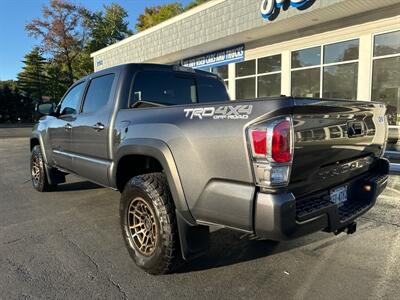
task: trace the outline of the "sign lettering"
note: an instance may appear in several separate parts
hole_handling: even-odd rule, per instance
[[[243,61],[244,59],[244,45],[237,46],[217,51],[200,56],[186,59],[181,62],[182,66],[189,67],[197,69],[214,67],[236,62]]]

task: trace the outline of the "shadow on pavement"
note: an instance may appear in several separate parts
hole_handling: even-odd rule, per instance
[[[217,268],[227,266],[258,259],[259,258],[270,256],[309,244],[318,241],[322,241],[331,237],[330,234],[320,234],[308,236],[307,239],[299,239],[287,242],[279,242],[267,240],[253,240],[239,232],[227,229],[221,229],[210,234],[210,251],[205,255],[187,263],[181,268],[176,271],[178,273],[185,273]]]
[[[81,182],[66,183],[58,185],[57,189],[53,192],[77,191],[82,190],[88,190],[99,189],[103,188],[103,187],[89,181],[79,181]]]

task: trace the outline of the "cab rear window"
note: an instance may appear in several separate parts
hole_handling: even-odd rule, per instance
[[[130,106],[133,107],[138,101],[152,102],[167,105],[174,105],[196,103],[197,99],[196,83],[194,78],[179,76],[171,72],[153,72],[147,71],[138,73],[135,77],[133,89],[131,96]]]
[[[146,102],[155,103],[163,105],[178,105],[213,102],[220,101],[228,101],[229,99],[224,83],[216,78],[204,76],[196,76],[164,71],[141,71],[135,76],[129,102],[131,108],[136,106],[139,102]]]

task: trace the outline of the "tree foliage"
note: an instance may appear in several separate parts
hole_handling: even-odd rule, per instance
[[[191,2],[187,5],[186,10],[192,9],[193,8],[204,3],[210,1],[208,0],[195,0]]]
[[[167,5],[149,7],[145,8],[144,13],[139,16],[135,27],[138,32],[142,31],[154,26],[183,12],[184,10],[183,6],[179,3],[165,4]]]
[[[29,34],[30,35],[42,40],[41,49],[46,52],[51,54],[61,60],[66,67],[69,81],[72,84],[75,78],[74,74],[73,63],[82,49],[84,44],[85,36],[80,29],[80,20],[79,7],[71,3],[64,0],[51,0],[51,1],[49,6],[44,6],[42,12],[42,19],[37,18],[28,23],[25,27]]]
[[[118,4],[112,3],[114,4],[104,6],[104,11],[98,11],[93,13],[86,9],[81,9],[81,13],[84,19],[83,24],[87,30],[89,38],[86,48],[90,51],[93,52],[108,46],[126,38],[132,34],[132,32],[128,27],[128,23],[126,20],[128,13],[123,7]]]
[[[210,0],[194,0],[185,7],[181,4],[177,2],[158,6],[149,7],[145,9],[144,13],[139,16],[136,23],[135,27],[138,32],[145,30],[158,24],[180,14],[183,12],[193,8]]]
[[[0,81],[0,123],[9,123],[28,122],[32,122],[33,112],[33,105],[31,99],[27,97],[23,96],[18,92],[17,83],[13,81]]]
[[[41,55],[38,47],[35,47],[32,51],[25,55],[24,66],[22,72],[19,73],[17,77],[18,79],[18,87],[25,95],[33,98],[34,99],[41,99],[46,93],[46,89],[47,77],[45,73],[46,63],[45,58]]]

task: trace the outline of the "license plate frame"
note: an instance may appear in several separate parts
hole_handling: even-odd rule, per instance
[[[340,186],[336,188],[330,190],[330,202],[339,206],[342,206],[347,200],[348,202],[348,186],[346,185],[342,186]]]

